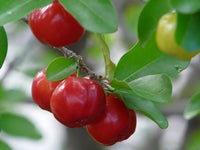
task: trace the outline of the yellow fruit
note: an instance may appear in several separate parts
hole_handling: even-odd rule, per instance
[[[189,60],[193,57],[199,53],[199,51],[193,52],[187,52],[181,48],[181,46],[176,43],[175,37],[176,21],[177,17],[176,13],[168,13],[161,17],[158,23],[157,29],[156,32],[156,41],[158,46],[160,50],[174,57],[176,57],[183,60]]]

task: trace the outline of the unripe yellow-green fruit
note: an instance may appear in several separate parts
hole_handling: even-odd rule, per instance
[[[174,57],[184,60],[189,60],[193,57],[199,53],[199,51],[193,52],[188,52],[182,49],[180,45],[178,45],[175,39],[175,33],[176,27],[177,17],[176,13],[168,13],[166,14],[159,19],[161,20],[159,20],[156,32],[156,42],[160,50]]]

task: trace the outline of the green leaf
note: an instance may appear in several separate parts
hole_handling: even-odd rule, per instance
[[[198,0],[170,0],[171,4],[173,7],[177,12],[185,13],[189,14],[187,13],[194,13],[200,10],[200,1]]]
[[[200,32],[199,28],[200,24],[200,13],[192,14],[186,15],[188,14],[180,14],[179,12],[178,16],[177,23],[176,33],[175,34],[177,42],[184,50],[191,52],[195,51],[200,50]]]
[[[200,129],[196,129],[198,130],[195,130],[191,133],[193,134],[189,134],[191,135],[189,136],[187,141],[185,150],[199,150],[200,146],[200,141],[199,143],[200,139]]]
[[[8,134],[15,136],[25,137],[27,138],[35,139],[37,140],[42,138],[40,137],[42,137],[40,133],[36,128],[33,123],[26,118],[22,116],[10,113],[2,113],[1,116],[2,130]]]
[[[2,102],[3,103],[14,103],[24,101],[26,99],[26,95],[24,91],[20,89],[7,89],[9,90],[5,89],[0,89],[1,94],[0,95],[0,106]]]
[[[117,31],[118,24],[116,11],[115,10],[110,0],[83,0],[60,0],[60,1],[63,5],[79,22],[84,28],[90,31],[100,33],[111,33]]]
[[[3,150],[12,150],[10,146],[6,143],[4,141],[0,140],[0,149]]]
[[[115,79],[113,79],[110,83],[110,84],[115,90],[122,89],[130,89],[132,88],[128,85],[129,84],[123,81],[119,81]]]
[[[64,57],[60,57],[55,59],[50,63],[50,64],[47,69],[46,74],[47,79],[51,81],[57,81],[65,79],[67,77],[76,71],[77,67],[77,62],[69,58]]]
[[[143,48],[141,47],[139,43],[138,43],[128,52],[121,58],[117,66],[114,74],[114,78],[128,82],[147,75],[160,74],[165,74],[171,77],[173,77],[183,70],[189,65],[189,61],[185,61],[175,58],[163,53],[159,50],[155,41],[155,35],[153,35],[149,40],[145,47]]]
[[[162,129],[164,129],[168,127],[168,122],[167,120],[162,114],[156,105],[152,102],[142,98],[142,97],[137,96],[133,91],[127,90],[119,90],[115,92],[119,94],[120,94],[122,98],[123,99],[126,106],[131,109],[139,111],[151,119],[158,124],[158,126]]]
[[[184,116],[186,119],[190,119],[200,114],[200,93],[196,95],[190,100],[190,101],[185,111],[184,112]]]
[[[6,32],[3,27],[0,26],[0,68],[1,68],[3,64],[7,54],[8,43],[7,38]]]
[[[52,2],[54,1],[52,0],[0,0],[0,25],[3,25],[8,23],[19,19],[25,16],[26,16],[31,12],[36,9],[43,7]]]
[[[141,13],[140,14],[138,22],[138,35],[139,41],[142,46],[144,46],[148,40],[155,31],[157,26],[157,24],[162,15],[171,11],[171,7],[169,3],[169,0],[150,0],[144,7]]]
[[[131,82],[129,84],[133,91],[142,97],[143,97],[146,99],[161,103],[165,103],[170,101],[172,97],[172,85],[171,81],[168,76],[161,74],[157,75],[150,75],[142,77],[138,79],[134,80]]]

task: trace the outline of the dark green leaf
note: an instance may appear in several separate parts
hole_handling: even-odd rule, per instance
[[[8,23],[19,19],[27,15],[34,10],[45,6],[50,3],[54,1],[52,0],[0,0],[0,25],[3,25]]]
[[[134,92],[143,97],[146,99],[161,103],[165,103],[170,101],[171,100],[172,92],[172,85],[171,81],[168,76],[160,74],[158,75],[151,75],[142,77],[138,79],[134,80],[131,82],[129,84]]]
[[[198,0],[170,0],[171,4],[172,5],[174,9],[176,9],[177,12],[186,13],[194,13],[200,10],[200,1]]]
[[[84,28],[90,31],[100,33],[111,33],[116,31],[117,29],[118,24],[116,12],[110,0],[65,0],[60,0],[60,1],[63,5],[79,22]]]
[[[0,68],[1,68],[3,64],[7,54],[7,50],[8,46],[7,37],[6,33],[3,27],[0,26]]]
[[[156,29],[157,25],[158,22],[162,15],[163,15],[171,10],[171,8],[169,4],[169,0],[150,0],[145,6],[140,14],[138,24],[138,36],[140,44],[143,46],[147,43],[148,40],[152,35]]]
[[[36,128],[33,123],[26,118],[22,116],[9,113],[2,113],[1,116],[2,130],[8,134],[15,136],[19,136],[29,138],[38,140],[39,139],[42,137],[40,133]]]
[[[6,143],[4,141],[0,140],[0,150],[12,150],[10,146]]]
[[[48,80],[53,81],[57,81],[65,79],[67,77],[76,71],[77,67],[77,62],[72,60],[72,59],[64,57],[59,57],[52,61],[52,62],[48,67],[46,72],[46,76]]]
[[[177,22],[176,34],[175,34],[177,42],[183,49],[190,52],[200,50],[200,32],[199,28],[200,24],[200,13],[193,14],[186,15],[188,14],[180,14],[179,12]]]
[[[136,45],[120,59],[115,71],[114,76],[117,80],[123,80],[129,82],[130,82],[135,79],[148,75],[159,74],[166,74],[171,77],[173,77],[183,70],[189,65],[189,61],[184,61],[170,56],[161,52],[158,48],[155,41],[155,37],[153,36],[152,36],[144,48],[141,47],[139,43]]]
[[[200,93],[198,94],[191,99],[184,113],[184,117],[188,119],[190,119],[200,114]]]
[[[127,90],[118,90],[117,93],[118,93],[122,96],[122,100],[123,98],[125,104],[128,108],[133,109],[139,111],[151,119],[158,124],[158,126],[162,129],[164,129],[168,127],[168,122],[167,120],[162,114],[156,105],[152,102],[142,98],[136,95],[133,91]]]
[[[110,83],[110,84],[115,90],[122,89],[130,89],[132,88],[128,85],[129,84],[123,81],[119,81],[115,79],[113,79]]]

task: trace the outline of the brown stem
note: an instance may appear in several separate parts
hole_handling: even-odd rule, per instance
[[[61,47],[63,48],[55,48],[58,50],[63,53],[64,57],[67,57],[73,59],[73,60],[78,62],[81,69],[88,75],[89,75],[89,78],[92,79],[97,80],[101,80],[99,79],[103,77],[97,75],[87,67],[83,60],[82,56],[78,55],[72,51],[65,47]]]
[[[57,48],[53,47],[56,49],[60,51],[64,56],[65,57],[73,59],[73,60],[78,62],[80,69],[82,69],[89,77],[91,79],[98,81],[102,86],[103,87],[109,91],[113,91],[113,89],[109,84],[104,81],[102,76],[98,75],[97,75],[87,67],[83,60],[82,56],[78,55],[72,51],[65,47],[59,48]]]
[[[103,87],[111,91],[113,90],[107,83],[102,80],[103,78],[102,76],[98,75],[97,75],[87,67],[83,60],[82,56],[78,55],[74,52],[65,47],[58,48],[56,47],[52,47],[55,49],[59,51],[63,54],[64,57],[70,58],[79,63],[80,70],[81,68],[89,77],[91,79],[98,81],[102,86]],[[29,17],[27,16],[21,19],[21,20],[28,24],[29,24]]]
[[[22,18],[20,19],[27,24],[29,24],[29,20],[27,15],[26,17]]]

